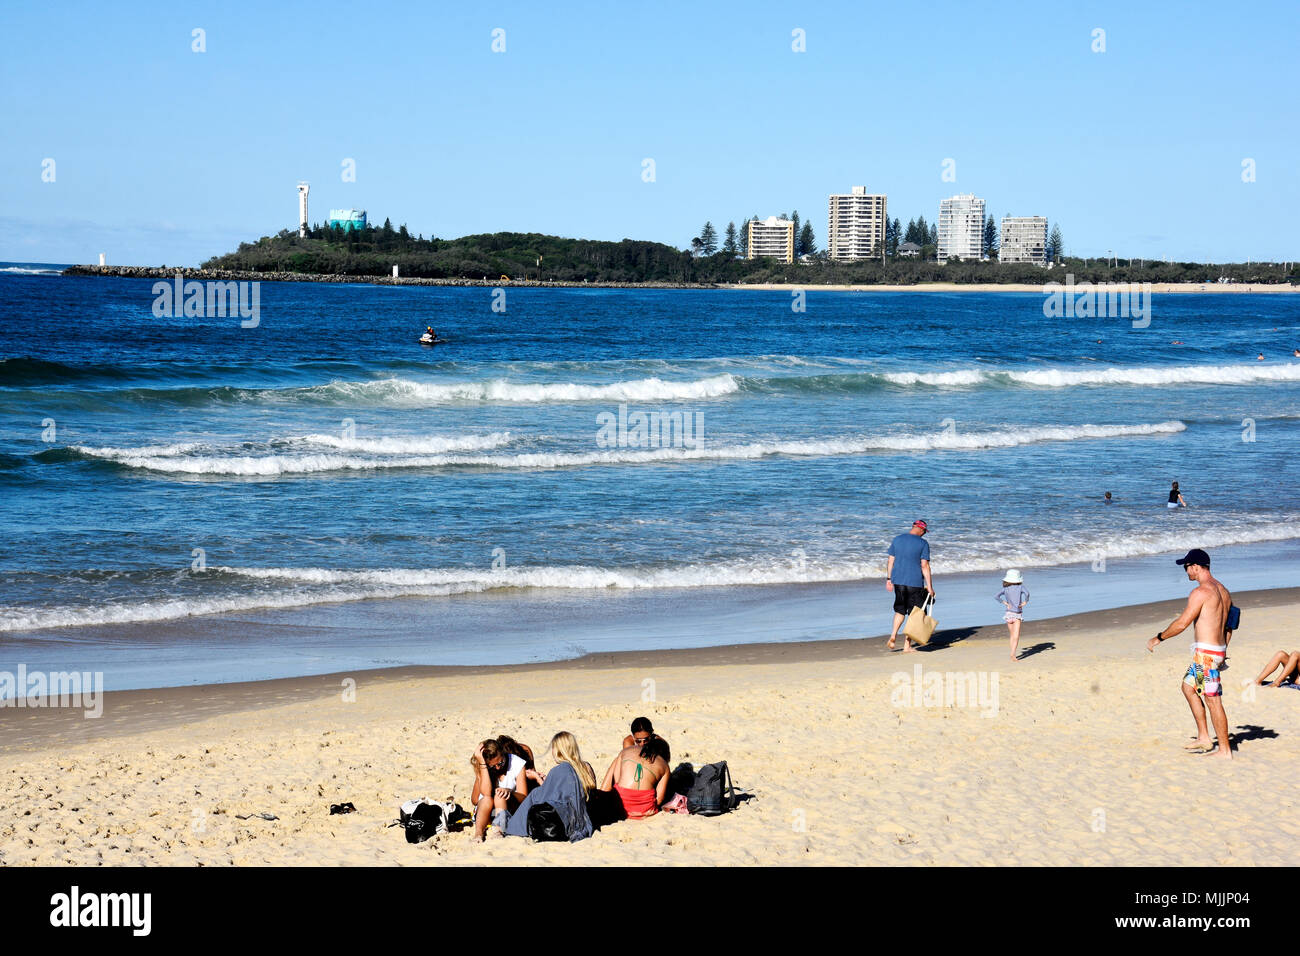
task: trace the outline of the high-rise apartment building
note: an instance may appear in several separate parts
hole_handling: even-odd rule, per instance
[[[941,263],[949,259],[976,260],[982,259],[985,206],[984,200],[971,194],[964,194],[942,200],[938,225],[938,239],[937,258]]]
[[[849,260],[879,258],[883,251],[887,221],[886,198],[885,194],[868,194],[865,186],[853,186],[849,194],[837,194],[829,196],[829,220],[827,238],[828,257],[833,260]]]
[[[767,257],[774,258],[787,263],[793,263],[795,241],[793,221],[780,219],[774,215],[764,220],[750,220],[747,225],[748,233],[747,259]]]
[[[1040,265],[1047,265],[1046,250],[1048,231],[1048,221],[1046,217],[1004,217],[1001,222],[1001,229],[999,249],[999,261],[1004,262],[1029,263]]]

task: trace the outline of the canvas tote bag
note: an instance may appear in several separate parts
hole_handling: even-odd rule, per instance
[[[915,643],[923,646],[928,644],[934,631],[937,627],[937,621],[929,614],[933,607],[934,599],[931,594],[922,606],[911,610],[904,624],[904,635]]]

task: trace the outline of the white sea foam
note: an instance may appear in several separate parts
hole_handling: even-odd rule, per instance
[[[218,597],[172,598],[88,607],[0,608],[0,632],[60,627],[146,622],[260,609],[280,609],[363,600],[442,596],[512,589],[567,590],[629,590],[751,586],[872,580],[884,576],[884,562],[872,550],[870,559],[817,561],[814,555],[797,564],[785,556],[711,564],[692,564],[669,568],[605,568],[587,565],[517,566],[497,570],[458,568],[352,570],[308,567],[213,567],[207,572],[255,582],[261,590]],[[936,550],[933,564],[935,575],[1000,571],[1011,564],[1025,568],[1082,564],[1104,557],[1111,560],[1184,552],[1189,538],[1205,549],[1300,538],[1300,522],[1291,517],[1281,520],[1210,529],[1170,528],[1143,534],[1119,534],[1082,540],[1075,533],[1033,548],[1006,542],[985,542],[977,546],[953,541]]]
[[[326,385],[282,390],[259,390],[245,394],[261,398],[274,391],[277,397],[325,403],[339,402],[420,407],[459,402],[473,402],[519,404],[542,403],[682,401],[721,397],[739,391],[739,381],[729,373],[690,381],[667,381],[654,377],[596,385],[569,383],[524,383],[498,379],[478,382],[434,383],[392,378],[361,382],[333,382]]]
[[[113,460],[129,467],[158,472],[197,475],[266,477],[282,475],[409,468],[472,467],[503,469],[535,469],[695,461],[752,460],[773,456],[823,457],[886,452],[999,449],[1044,442],[1169,435],[1186,430],[1181,420],[1151,424],[1043,426],[973,432],[953,430],[874,436],[765,442],[694,448],[622,449],[587,452],[543,452],[493,455],[414,454],[379,457],[371,455],[315,454],[251,456],[185,456],[136,453],[130,449],[92,449],[76,446],[80,452]]]
[[[1282,365],[1258,364],[1158,367],[1120,367],[1084,369],[1049,368],[1025,370],[963,370],[923,373],[886,373],[881,377],[895,384],[958,387],[997,383],[1003,381],[1020,385],[1049,388],[1116,385],[1158,386],[1183,384],[1232,385],[1278,382],[1300,382],[1300,364],[1291,363]]]
[[[492,450],[511,443],[510,433],[499,432],[481,436],[431,436],[415,438],[386,437],[376,438],[360,438],[326,434],[311,434],[289,439],[289,443],[330,447],[341,450],[380,454],[436,454],[454,451]]]

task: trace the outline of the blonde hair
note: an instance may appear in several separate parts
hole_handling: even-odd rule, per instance
[[[551,753],[557,763],[563,762],[569,764],[574,770],[585,792],[589,794],[597,786],[594,773],[590,767],[582,758],[576,738],[570,732],[562,731],[554,735],[551,741]]]

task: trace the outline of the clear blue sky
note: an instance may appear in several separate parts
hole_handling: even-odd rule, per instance
[[[601,239],[644,238],[686,247],[703,225],[798,210],[824,240],[828,194],[859,185],[887,193],[890,217],[936,219],[942,197],[973,191],[994,215],[1045,215],[1062,226],[1067,253],[1221,261],[1300,258],[1300,147],[1295,97],[1300,85],[1300,4],[1287,0],[1234,7],[1198,2],[1065,4],[875,3],[213,3],[41,3],[7,0],[0,11],[0,114],[5,126],[0,156],[0,260],[90,262],[102,251],[116,264],[190,264],[296,223],[296,183],[310,181],[312,221],[324,220],[330,207],[358,207],[428,237],[515,229]],[[492,53],[492,29],[505,29],[506,52]],[[657,181],[642,182],[642,159],[655,159]],[[194,28],[206,31],[206,53],[191,52]],[[356,183],[340,181],[345,158],[356,161]],[[941,180],[943,159],[956,160],[956,183]],[[806,31],[806,53],[790,49],[795,28]],[[1256,182],[1242,183],[1244,158],[1256,162]],[[1094,28],[1105,29],[1105,53],[1092,52]],[[46,158],[55,160],[55,182],[41,181]]]

